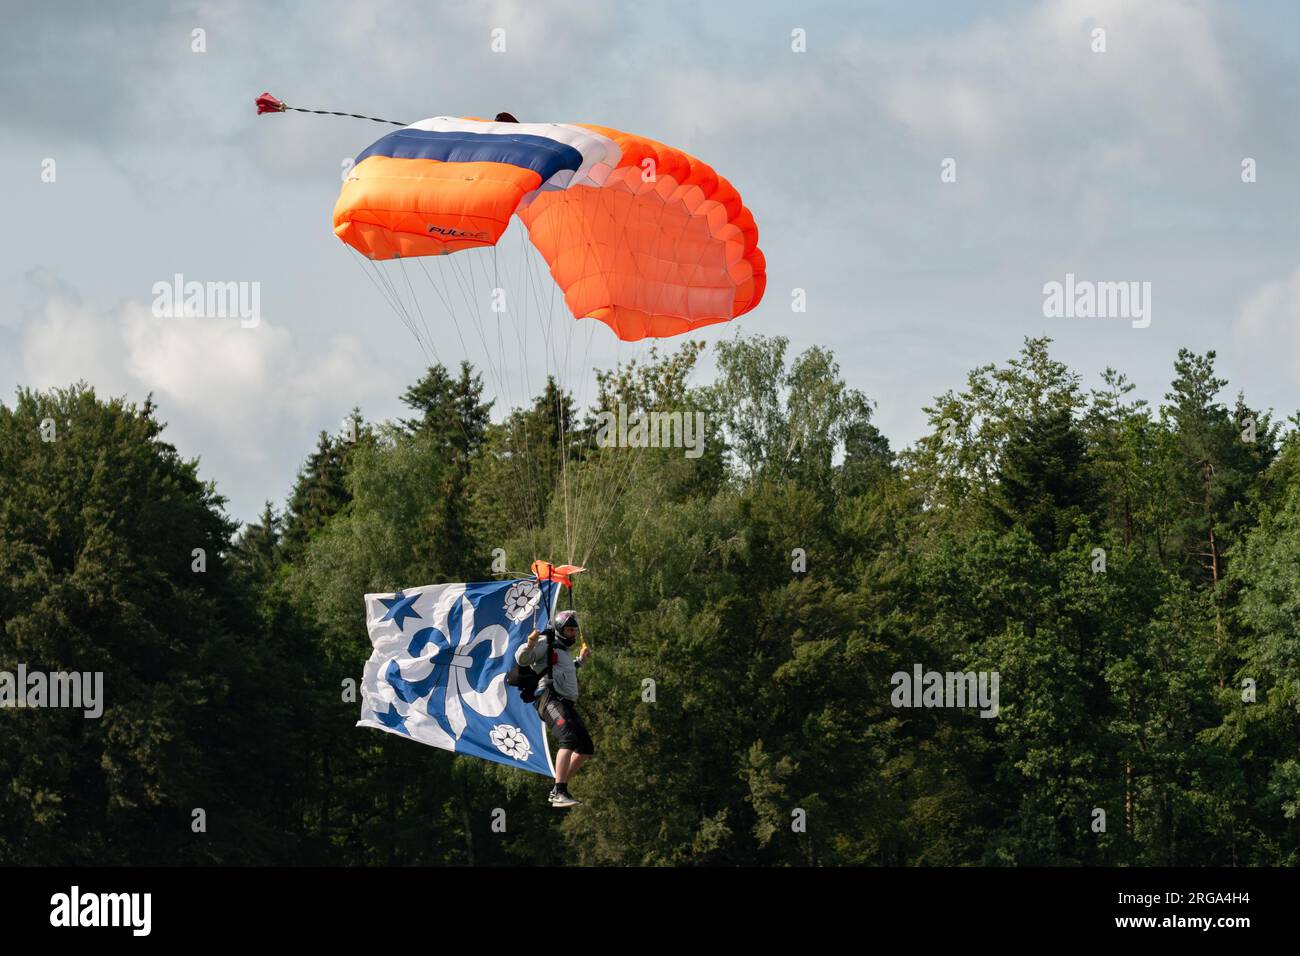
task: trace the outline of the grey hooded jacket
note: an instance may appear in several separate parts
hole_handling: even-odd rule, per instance
[[[515,655],[518,664],[532,667],[535,672],[543,675],[538,686],[539,697],[553,682],[555,694],[575,702],[579,695],[579,691],[576,671],[583,663],[574,659],[570,652],[559,645],[558,641],[553,640],[549,643],[556,656],[551,668],[551,681],[546,676],[546,651],[548,643],[545,636],[541,636],[531,649],[526,642],[520,646]]]

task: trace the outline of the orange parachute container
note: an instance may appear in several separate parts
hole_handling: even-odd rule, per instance
[[[681,151],[649,139],[605,127],[582,124],[528,124],[439,116],[389,133],[358,156],[345,181],[333,215],[337,236],[370,259],[441,255],[497,244],[514,214],[523,222],[575,318],[598,318],[624,340],[672,336],[737,317],[759,305],[765,288],[765,264],[754,219],[731,184],[706,164]]]

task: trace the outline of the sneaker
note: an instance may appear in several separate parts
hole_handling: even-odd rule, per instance
[[[551,801],[552,805],[559,807],[569,807],[579,805],[582,803],[566,791],[557,793]]]
[[[548,793],[548,803],[554,803],[558,795],[558,791],[554,788]]]

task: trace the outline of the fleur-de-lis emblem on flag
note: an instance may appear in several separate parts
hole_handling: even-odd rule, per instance
[[[541,595],[532,589],[522,592],[517,582],[493,582],[478,584],[448,584],[366,596],[367,616],[373,651],[363,673],[361,725],[404,735],[435,747],[470,754],[549,775],[552,763],[537,712],[505,683],[516,650],[525,640]],[[537,611],[544,627],[546,611]]]

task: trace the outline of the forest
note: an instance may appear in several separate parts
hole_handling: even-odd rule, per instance
[[[0,670],[104,672],[103,714],[0,707],[0,864],[824,866],[1296,866],[1300,857],[1300,418],[1280,419],[1217,376],[1214,353],[1178,352],[1161,402],[1142,402],[1122,371],[1072,370],[1053,358],[1050,340],[1028,338],[1017,356],[978,368],[927,407],[928,433],[909,448],[893,448],[872,421],[878,401],[846,383],[833,354],[815,346],[795,356],[785,338],[750,335],[696,343],[599,372],[594,405],[582,409],[553,380],[529,407],[494,408],[474,367],[432,367],[402,395],[408,417],[322,433],[285,498],[242,527],[227,514],[221,491],[165,439],[165,408],[100,394],[84,382],[49,391],[22,389],[0,411]],[[433,583],[496,579],[502,554],[510,571],[543,557],[586,564],[572,595],[593,648],[579,703],[597,751],[572,784],[584,805],[565,812],[546,805],[544,778],[355,726],[360,706],[350,692],[370,651],[362,595]],[[970,709],[895,707],[890,675],[924,669],[999,674],[1000,708],[992,719]],[[683,414],[706,424],[699,455],[676,448],[599,447],[592,439],[599,413],[617,407]],[[713,381],[697,382],[707,347]]]

